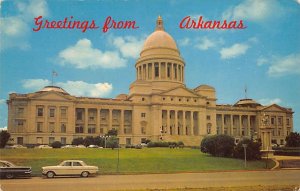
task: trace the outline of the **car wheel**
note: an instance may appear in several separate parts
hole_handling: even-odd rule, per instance
[[[89,176],[89,172],[85,171],[84,170],[81,174],[82,177],[88,177]]]
[[[55,174],[54,172],[50,171],[48,172],[47,173],[47,178],[54,178]]]
[[[12,173],[8,173],[4,176],[8,179],[10,179],[14,178],[14,174]]]

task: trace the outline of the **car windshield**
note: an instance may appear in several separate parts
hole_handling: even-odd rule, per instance
[[[2,167],[12,167],[17,166],[13,164],[13,163],[5,161],[6,162],[1,162],[0,165]]]

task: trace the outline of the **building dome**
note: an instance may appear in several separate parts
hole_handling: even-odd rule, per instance
[[[154,32],[150,35],[146,39],[140,55],[141,57],[151,55],[164,54],[168,54],[176,56],[180,56],[180,54],[175,41],[168,33],[164,31],[163,22],[162,18],[159,16],[156,23],[156,28]]]
[[[251,99],[243,99],[239,100],[236,104],[235,102],[234,106],[248,107],[252,107],[261,106],[261,104],[257,103],[255,100]]]
[[[38,93],[44,92],[48,92],[52,91],[61,93],[67,95],[69,95],[65,90],[60,87],[56,86],[45,86],[44,88],[37,92]]]

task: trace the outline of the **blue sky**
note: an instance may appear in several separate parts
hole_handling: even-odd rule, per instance
[[[300,132],[300,51],[300,0],[239,0],[225,1],[221,0],[193,1],[143,1],[139,0],[127,1],[57,0],[45,1],[41,0],[33,1],[1,1],[0,45],[0,127],[7,127],[7,110],[6,101],[10,92],[25,93],[34,92],[51,83],[51,74],[54,69],[59,75],[55,78],[55,85],[61,86],[71,94],[79,96],[102,97],[114,97],[121,93],[128,93],[129,86],[135,79],[135,63],[146,37],[154,31],[156,18],[161,15],[164,21],[165,30],[174,38],[186,63],[185,74],[185,82],[188,88],[194,88],[201,84],[208,84],[216,88],[218,103],[223,104],[233,104],[240,99],[245,98],[244,90],[247,86],[247,97],[254,99],[264,105],[275,103],[285,107],[292,107],[294,111],[294,130]],[[229,30],[179,29],[179,23],[186,16],[196,19],[201,16],[206,20],[242,20],[248,28],[241,30]],[[57,21],[74,16],[73,20],[90,21],[94,20],[99,28],[95,30],[88,30],[84,33],[78,29],[43,29],[37,32],[33,32],[32,28],[36,28],[33,19],[39,15],[50,21]],[[112,29],[104,34],[101,29],[105,20],[109,15],[116,21],[136,21],[137,29]]]

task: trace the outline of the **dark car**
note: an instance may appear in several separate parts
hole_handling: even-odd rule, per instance
[[[11,179],[16,177],[25,176],[30,176],[32,171],[30,167],[17,166],[10,162],[6,161],[4,161],[0,160],[0,177],[3,178]]]

